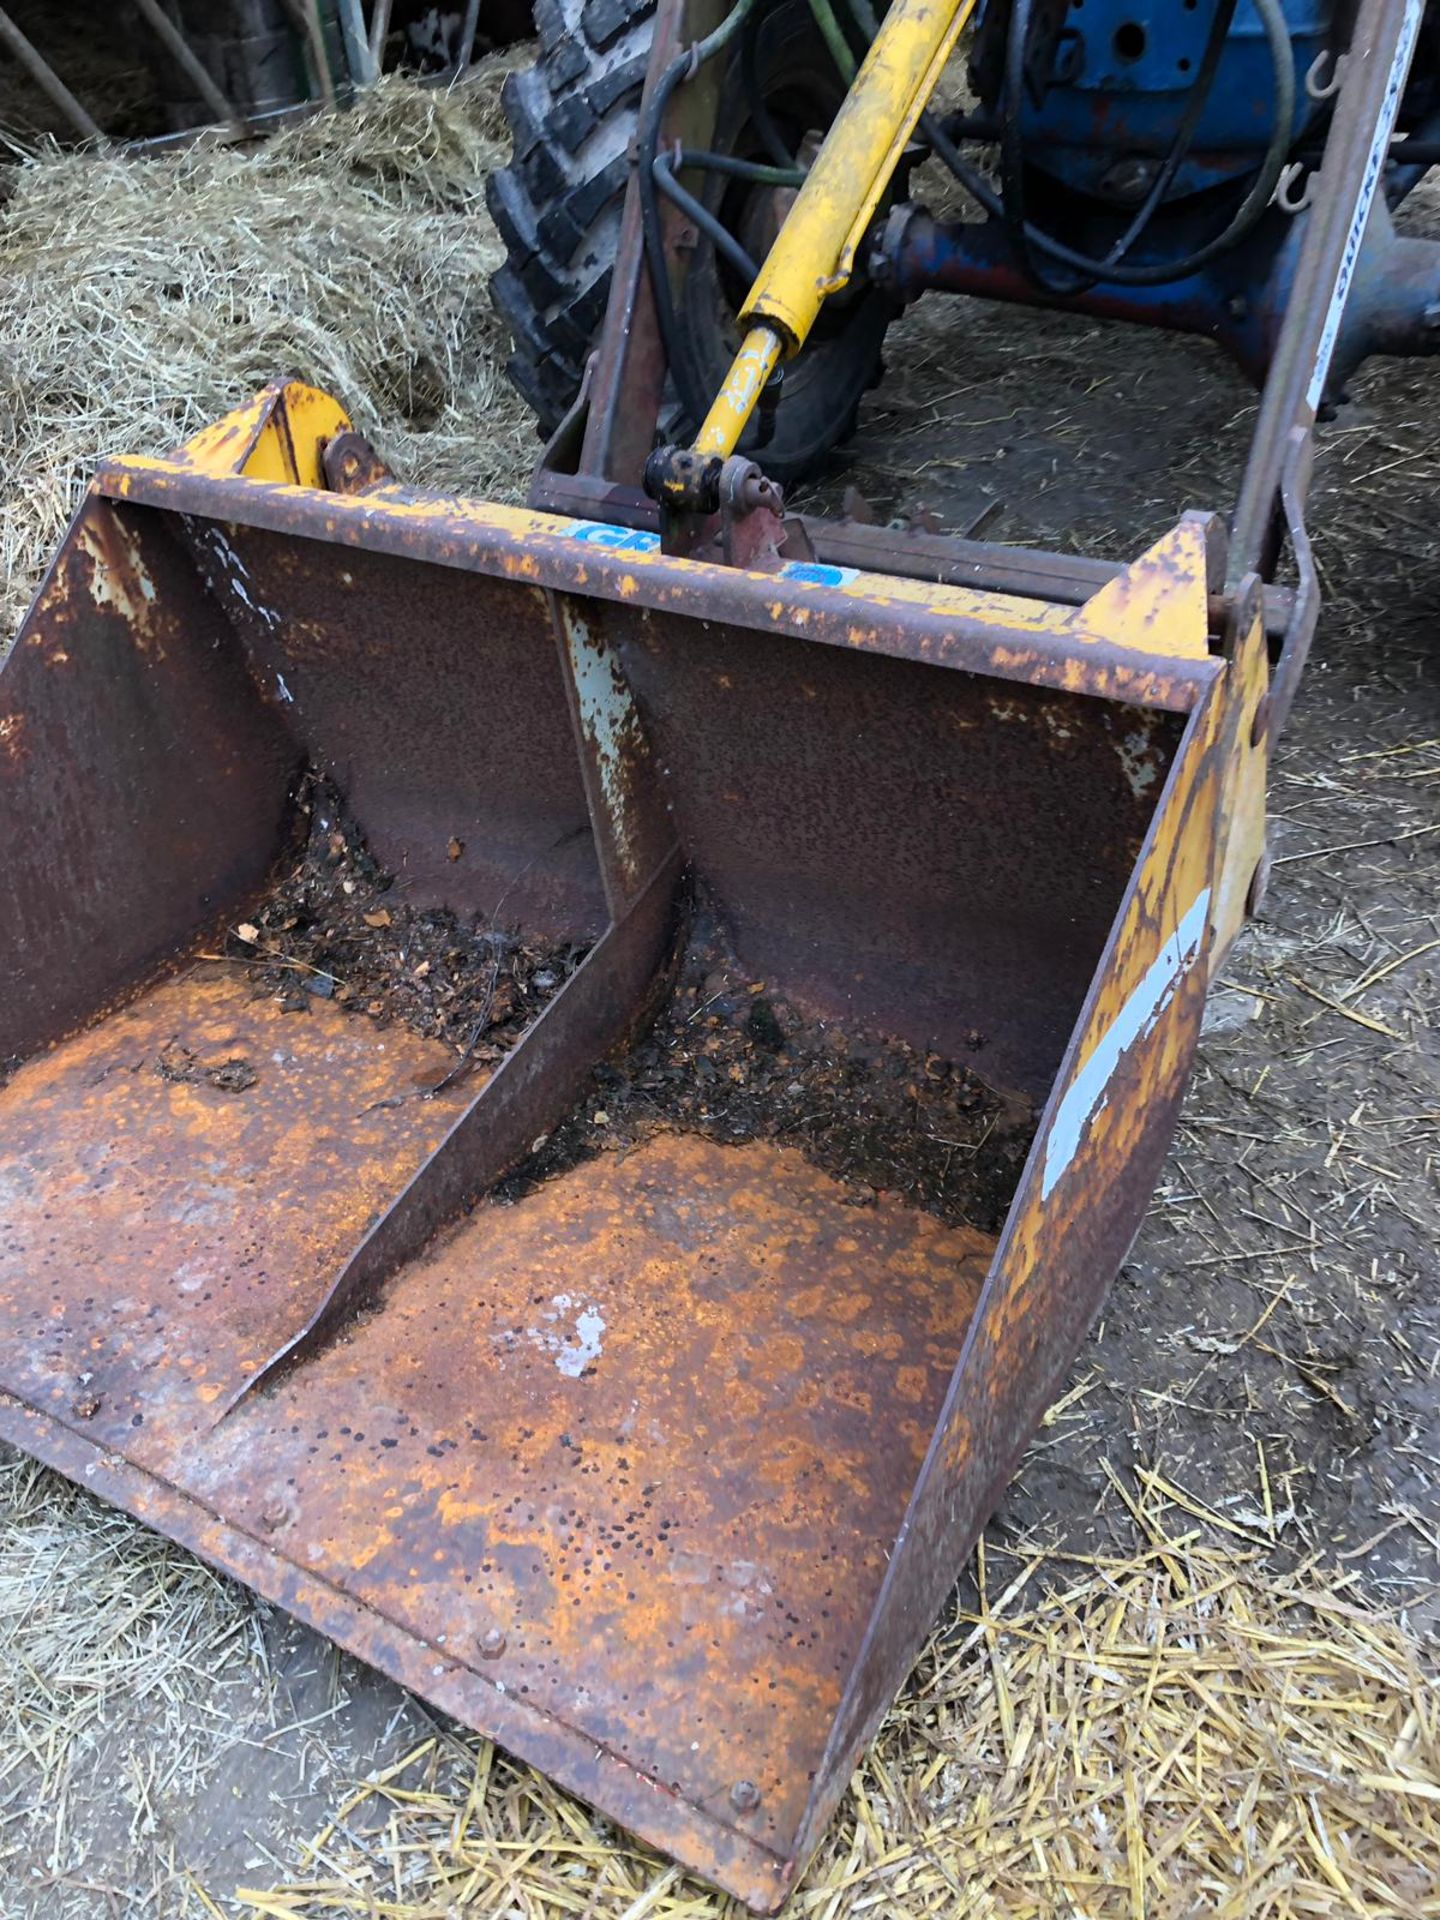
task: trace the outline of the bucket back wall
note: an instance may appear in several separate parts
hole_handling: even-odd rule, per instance
[[[700,878],[712,888],[745,966],[833,1015],[973,1063],[988,1080],[1044,1099],[1147,830],[1182,727],[1181,716],[718,624],[662,618],[620,606],[601,611],[656,748],[682,842]]]

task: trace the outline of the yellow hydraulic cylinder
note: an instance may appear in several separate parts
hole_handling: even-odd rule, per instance
[[[740,318],[746,336],[694,445],[697,453],[731,455],[762,389],[780,358],[799,352],[827,296],[849,283],[856,251],[976,0],[894,0],[750,291]]]
[[[765,325],[748,330],[725,381],[715,399],[695,443],[695,452],[728,457],[734,450],[763,389],[784,353],[784,342],[778,333]]]

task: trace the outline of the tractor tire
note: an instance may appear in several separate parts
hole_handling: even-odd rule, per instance
[[[535,64],[506,78],[501,102],[513,139],[512,163],[487,181],[488,206],[507,251],[506,264],[492,277],[491,292],[498,313],[510,330],[513,349],[506,371],[548,436],[576,398],[588,354],[602,323],[617,249],[629,164],[627,150],[635,131],[648,57],[656,0],[536,0],[535,23],[542,50]]]
[[[515,144],[511,163],[487,182],[487,202],[508,254],[491,283],[492,299],[513,340],[508,374],[548,435],[572,405],[605,316],[654,21],[655,0],[537,0],[535,18],[542,51],[534,65],[507,78],[501,100]],[[829,302],[805,352],[789,366],[771,438],[763,447],[741,442],[783,484],[817,469],[833,446],[853,432],[861,396],[879,377],[884,330],[899,309],[887,294],[864,285],[843,299]],[[824,49],[805,0],[775,0],[758,18],[758,68],[767,105],[796,148],[811,127],[827,125],[845,90]],[[678,312],[706,390],[717,389],[740,341],[733,310],[744,292],[708,241],[697,245]],[[732,73],[723,86],[715,145],[723,151],[768,159],[749,125],[742,91]],[[688,437],[696,426],[671,405],[662,424],[667,438]],[[737,191],[721,179],[706,197],[713,211],[734,214],[723,195]]]

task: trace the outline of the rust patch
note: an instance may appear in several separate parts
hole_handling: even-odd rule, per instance
[[[281,1493],[293,1512],[282,1551],[415,1637],[443,1641],[447,1655],[640,1769],[664,1789],[783,1854],[793,1834],[994,1245],[887,1199],[865,1210],[796,1152],[761,1143],[736,1148],[667,1133],[631,1152],[580,1165],[513,1205],[487,1204],[390,1283],[381,1309],[224,1424],[198,1455],[175,1459],[174,1474],[211,1508],[252,1533]],[[759,1806],[742,1817],[729,1798],[738,1779],[760,1787]]]
[[[165,1033],[173,1005],[111,1020],[113,1063],[75,1046],[26,1070],[2,1111],[40,1116],[3,1168],[15,1198],[0,1245],[1,1390],[105,1450],[107,1490],[404,1681],[558,1774],[620,1818],[767,1907],[794,1871],[793,1837],[994,1248],[992,1239],[886,1200],[857,1211],[839,1185],[792,1150],[765,1144],[729,1147],[673,1133],[578,1167],[514,1205],[486,1204],[393,1279],[381,1310],[217,1425],[208,1392],[324,1241],[326,1223],[359,1206],[412,1142],[380,1141],[358,1171],[322,1141],[301,1166],[269,1092],[274,1153],[246,1168],[243,1109],[266,1085],[230,1095],[129,1070],[135,1041]],[[332,1099],[366,1076],[344,1057],[345,1038],[366,1031],[327,1010],[319,1019]],[[234,1003],[201,981],[213,1031],[189,1030],[199,1053],[236,1046]],[[62,1084],[79,1102],[91,1132],[56,1134],[54,1100]],[[224,1238],[228,1267],[196,1285]],[[73,1451],[43,1448],[73,1470]]]
[[[83,504],[0,676],[0,1012],[0,1061],[36,1052],[192,946],[199,926],[224,912],[262,880],[278,842],[296,746],[257,699],[234,635],[158,516],[91,496]]]
[[[156,642],[157,586],[147,567],[140,545],[119,519],[97,513],[81,530],[76,543],[91,559],[88,592],[97,611],[119,614],[136,646],[144,652]]]
[[[1204,657],[1150,652],[1090,629],[1070,610],[1000,594],[972,594],[928,583],[878,575],[849,588],[791,583],[787,599],[776,602],[773,576],[630,549],[608,552],[575,537],[573,523],[550,514],[430,496],[394,485],[350,497],[245,478],[217,478],[173,462],[137,457],[104,465],[95,483],[100,490],[209,519],[407,557],[497,578],[520,578],[563,592],[580,587],[599,599],[666,612],[799,632],[825,643],[989,673],[1177,711],[1189,711],[1213,677],[1213,663]],[[794,617],[801,604],[808,610],[803,623]]]
[[[381,1033],[328,1007],[287,1015],[231,968],[202,966],[149,991],[124,1010],[19,1069],[0,1094],[0,1338],[7,1354],[5,1385],[39,1407],[63,1413],[80,1396],[100,1401],[99,1432],[143,1461],[172,1438],[208,1425],[209,1413],[299,1323],[396,1187],[410,1179],[449,1127],[470,1088],[425,1101],[413,1098],[418,1077],[438,1082],[455,1056],[397,1026]]]

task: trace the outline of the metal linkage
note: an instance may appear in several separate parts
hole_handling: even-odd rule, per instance
[[[1290,293],[1263,395],[1258,422],[1234,517],[1230,577],[1237,582],[1247,571],[1273,572],[1280,540],[1280,492],[1295,430],[1308,438],[1323,395],[1363,249],[1424,11],[1424,0],[1362,0]]]
[[[54,70],[5,11],[0,9],[0,41],[83,138],[101,147],[110,145],[106,135]]]
[[[237,137],[243,137],[245,130],[244,119],[215,81],[183,35],[156,0],[133,0],[138,12],[217,118]]]

